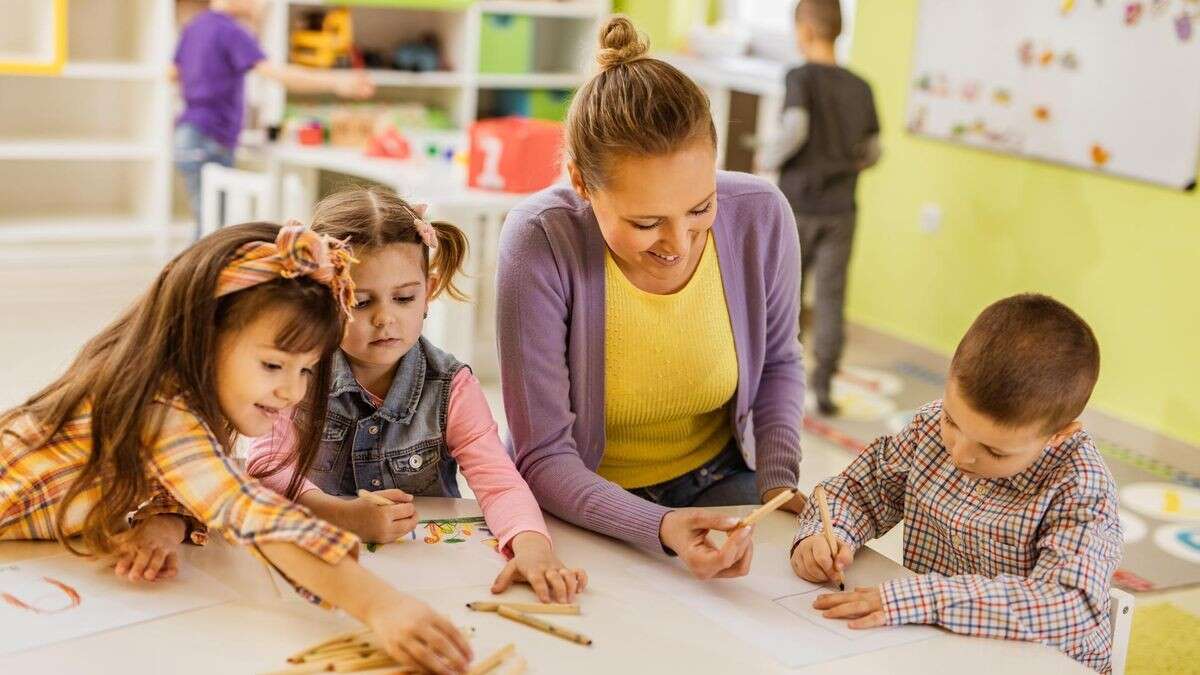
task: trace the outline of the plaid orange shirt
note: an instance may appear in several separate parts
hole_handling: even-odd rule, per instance
[[[954,632],[977,636],[1037,641],[1053,646],[1101,673],[1110,671],[1109,588],[1123,549],[1115,484],[1090,436],[1082,430],[1058,446],[1048,447],[1031,468],[1005,479],[970,479],[955,468],[941,440],[941,401],[936,401],[920,409],[903,432],[875,440],[839,475],[822,482],[828,492],[833,526],[838,537],[859,547],[905,520],[903,564],[919,575],[885,582],[880,588],[887,624],[938,624]],[[811,500],[801,516],[796,542],[821,531],[820,515]]]
[[[308,509],[290,501],[247,476],[223,451],[217,439],[181,399],[157,399],[154,404],[163,407],[158,435],[148,439],[147,469],[155,484],[155,494],[147,495],[135,519],[163,512],[178,513],[195,519],[201,524],[221,531],[231,543],[250,546],[257,553],[257,544],[268,542],[289,542],[334,565],[348,553],[356,554],[359,538],[313,516]],[[0,539],[55,539],[54,527],[59,503],[80,473],[91,452],[91,404],[85,405],[45,444],[32,447],[20,439],[41,436],[39,425],[30,415],[18,417],[0,437]],[[78,534],[88,512],[98,499],[101,490],[97,485],[82,493],[71,505],[64,525],[68,536]],[[203,527],[193,531],[192,541],[202,544]]]

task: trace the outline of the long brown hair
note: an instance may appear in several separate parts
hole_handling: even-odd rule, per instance
[[[332,194],[321,200],[314,209],[312,226],[314,231],[348,242],[359,259],[385,246],[396,243],[423,243],[416,225],[418,215],[414,207],[393,192],[375,187],[356,187]],[[423,272],[436,278],[427,295],[431,301],[444,291],[457,300],[466,300],[467,296],[454,283],[455,278],[461,271],[468,253],[468,241],[465,234],[456,226],[447,222],[435,221],[430,223],[437,237],[437,249],[431,261],[428,248],[423,247]]]
[[[607,181],[613,160],[622,156],[657,156],[672,153],[699,139],[705,139],[715,147],[716,133],[707,96],[698,85],[676,68],[660,60],[647,57],[649,43],[626,16],[615,15],[600,28],[597,61],[600,71],[583,85],[571,103],[566,122],[565,155],[577,170],[588,190],[603,187]]]
[[[87,553],[109,553],[125,526],[125,516],[151,494],[151,479],[146,472],[147,452],[143,441],[156,435],[163,411],[152,406],[156,395],[180,395],[228,451],[237,432],[220,411],[216,389],[217,337],[226,331],[236,331],[268,312],[283,310],[275,339],[277,348],[294,353],[320,349],[322,356],[302,405],[315,413],[309,419],[324,420],[332,354],[343,335],[344,316],[329,289],[308,277],[275,279],[216,299],[218,276],[245,243],[275,241],[280,226],[264,222],[228,226],[194,244],[169,263],[138,302],[87,343],[64,374],[19,406],[0,415],[0,433],[17,433],[6,428],[19,416],[30,414],[42,432],[37,438],[20,438],[22,442],[36,446],[48,442],[85,405],[91,405],[91,452],[81,472],[57,506],[56,536],[72,553],[85,554],[68,543],[66,529],[69,504],[86,491],[102,484],[99,500],[86,515],[81,531]],[[320,427],[299,421],[298,469],[287,492],[294,497],[320,443]]]

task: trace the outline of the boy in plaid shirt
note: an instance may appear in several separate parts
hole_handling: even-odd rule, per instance
[[[827,492],[838,550],[832,551],[823,536],[819,514],[811,499],[802,514],[790,561],[798,576],[817,583],[828,581],[851,564],[856,549],[904,520],[904,565],[918,573],[915,577],[890,580],[876,587],[823,595],[813,603],[826,617],[848,619],[852,628],[917,623],[940,625],[959,634],[1044,642],[1103,674],[1110,671],[1109,588],[1122,548],[1115,484],[1094,443],[1077,419],[1091,395],[1099,370],[1099,346],[1089,326],[1069,308],[1046,296],[1027,294],[1003,299],[984,310],[961,341],[952,360],[944,399],[924,406],[901,433],[877,439],[841,474],[821,483]]]

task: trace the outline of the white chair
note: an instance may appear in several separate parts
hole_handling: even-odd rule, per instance
[[[274,213],[271,181],[267,174],[225,167],[216,163],[208,163],[203,166],[201,173],[201,236],[206,236],[226,224],[246,222],[256,220],[272,220]]]
[[[1114,587],[1110,592],[1110,624],[1112,639],[1111,659],[1112,675],[1124,675],[1130,637],[1135,599],[1133,595]]]

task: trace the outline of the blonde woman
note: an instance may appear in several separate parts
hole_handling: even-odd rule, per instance
[[[678,555],[698,578],[741,576],[748,572],[753,548],[748,530],[737,531],[720,547],[708,541],[708,530],[734,530],[736,520],[690,507],[760,503],[797,484],[804,385],[801,349],[797,339],[799,245],[792,211],[777,188],[755,176],[716,171],[716,137],[707,99],[697,85],[672,66],[646,56],[648,46],[627,18],[617,16],[600,29],[599,73],[578,91],[567,118],[566,153],[570,186],[554,186],[527,199],[508,216],[503,233],[498,278],[498,335],[505,407],[518,466],[543,508],[568,521],[650,550]],[[798,511],[804,501],[797,497],[787,508]]]

